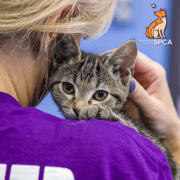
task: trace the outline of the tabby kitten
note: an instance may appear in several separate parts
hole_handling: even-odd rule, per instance
[[[178,180],[180,179],[177,166],[166,146],[145,126],[143,122],[135,122],[134,120],[127,117],[122,112],[123,105],[127,100],[129,94],[130,84],[132,79],[136,56],[137,56],[137,47],[136,42],[132,40],[128,41],[122,45],[110,56],[100,56],[87,53],[80,50],[78,45],[74,38],[69,35],[65,35],[64,37],[58,36],[52,47],[53,51],[54,71],[50,80],[50,87],[53,98],[66,118],[69,119],[85,120],[90,119],[100,119],[110,121],[118,121],[125,125],[135,129],[139,133],[153,141],[166,155],[170,165],[174,180]]]

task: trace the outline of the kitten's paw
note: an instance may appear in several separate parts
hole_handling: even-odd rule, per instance
[[[108,120],[109,118],[110,112],[108,110],[104,109],[100,109],[99,113],[98,117],[99,116],[98,118],[102,120]]]

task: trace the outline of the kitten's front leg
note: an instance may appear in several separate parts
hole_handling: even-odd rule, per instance
[[[100,109],[99,108],[98,117],[99,119],[104,120],[111,121],[109,117],[110,113],[107,109],[102,109],[104,108]]]
[[[113,122],[119,121],[119,118],[121,117],[117,117],[113,116],[112,111],[111,113],[111,109],[107,108],[99,107],[99,109],[98,113],[97,118],[101,120],[105,120]]]
[[[85,114],[84,112],[84,116],[86,116],[86,119],[95,119],[106,120],[110,121],[109,118],[110,113],[109,110],[104,108],[99,105],[95,104],[97,105],[93,105],[89,108],[88,109],[86,112]]]

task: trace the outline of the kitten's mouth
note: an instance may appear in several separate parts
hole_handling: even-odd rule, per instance
[[[92,119],[94,118],[90,117],[89,118],[88,111],[84,111],[80,112],[79,110],[75,109],[73,109],[73,115],[71,117],[72,119],[79,120],[86,120]]]
[[[75,108],[74,107],[73,111],[76,117],[78,118],[79,116],[79,110]]]
[[[99,110],[97,108],[97,111],[94,110],[93,112],[92,109],[87,109],[80,111],[79,111],[75,109],[74,112],[74,113],[76,117],[76,119],[81,120],[89,120],[97,118],[99,119],[98,116],[99,118],[99,113],[98,115]]]
[[[63,109],[62,108],[63,113],[66,118],[66,119],[79,120],[83,120],[98,119],[100,118],[101,111],[100,110],[97,106],[96,108],[89,109],[87,108],[86,110],[86,108],[82,110],[76,109],[78,108],[66,109],[67,108]]]
[[[72,111],[67,113],[68,112],[65,112],[63,113],[66,119],[73,120],[88,120],[87,116],[82,116],[82,113],[80,116],[80,112],[79,112],[76,110],[72,109]]]
[[[79,114],[78,111],[77,111],[73,109],[67,112],[64,111],[63,113],[66,119],[75,120],[80,120]]]
[[[79,120],[78,115],[79,114],[76,114],[73,110],[72,108],[72,110],[64,107],[60,109],[62,110],[61,111],[66,119],[73,120]]]

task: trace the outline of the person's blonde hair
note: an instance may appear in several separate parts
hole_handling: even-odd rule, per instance
[[[115,0],[10,0],[6,1],[0,0],[0,34],[4,34],[14,32],[24,31],[25,30],[46,32],[67,33],[77,33],[84,34],[88,36],[93,37],[101,34],[106,31],[109,26],[112,19],[114,9],[115,5]],[[59,14],[59,18],[56,24],[52,24],[47,20],[55,13]],[[72,13],[72,16],[66,16]]]
[[[36,54],[36,59],[41,59],[41,61],[35,61],[41,63],[40,67],[42,71],[41,73],[43,77],[45,73],[44,85],[38,84],[37,86],[37,90],[35,93],[33,103],[34,105],[42,99],[45,94],[48,82],[48,79],[50,68],[48,57],[49,57],[47,53],[42,51],[43,40],[44,35],[48,32],[63,34],[67,33],[70,34],[81,34],[85,36],[96,37],[104,33],[108,28],[111,22],[113,15],[115,4],[115,0],[0,0],[0,45],[5,50],[8,45],[13,43],[13,45],[20,47],[24,47],[23,44],[26,43],[30,45],[29,47],[33,49],[33,53]],[[41,76],[39,74],[39,79]]]

